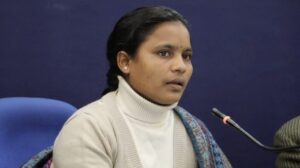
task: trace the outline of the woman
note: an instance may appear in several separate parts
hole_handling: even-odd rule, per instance
[[[225,156],[201,121],[195,118],[177,105],[185,89],[192,74],[193,68],[191,61],[192,55],[192,50],[187,23],[183,17],[175,11],[169,8],[159,6],[157,7],[145,7],[136,9],[123,16],[116,24],[108,40],[107,47],[107,56],[110,66],[107,76],[108,80],[108,87],[104,92],[104,97],[78,110],[65,124],[55,142],[52,168],[92,168],[97,167],[108,168],[192,168],[231,167]]]

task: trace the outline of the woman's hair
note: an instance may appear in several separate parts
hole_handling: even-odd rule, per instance
[[[162,6],[157,6],[153,7],[141,7],[134,10],[128,13],[119,19],[109,37],[107,42],[106,55],[109,62],[109,69],[106,75],[107,77],[107,88],[103,91],[103,95],[118,88],[118,82],[117,75],[123,75],[119,68],[117,64],[117,53],[120,51],[125,51],[130,57],[134,57],[138,48],[154,30],[156,26],[164,22],[175,21],[179,21],[188,28],[188,24],[181,14],[170,8]]]

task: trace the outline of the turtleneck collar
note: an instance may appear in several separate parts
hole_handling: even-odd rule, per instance
[[[172,110],[173,108],[177,106],[178,102],[175,103],[168,106],[164,106],[153,103],[143,97],[133,90],[130,85],[126,82],[124,78],[118,75],[119,83],[117,95],[117,101],[118,105],[122,112],[123,112],[128,116],[132,118],[143,122],[150,123],[157,123],[162,122],[166,119],[167,119],[169,114]]]

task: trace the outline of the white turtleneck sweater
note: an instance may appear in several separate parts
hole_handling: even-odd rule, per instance
[[[89,104],[81,108],[68,119],[56,139],[53,152],[53,160],[51,168],[142,168],[196,168],[197,166],[195,155],[191,141],[181,120],[171,109],[177,104],[169,106],[160,106],[150,102],[139,95],[128,85],[124,79],[120,78],[120,81],[118,90],[107,94],[100,99]]]
[[[177,103],[167,106],[163,106],[155,104],[147,100],[135,92],[123,78],[119,76],[119,85],[118,92],[116,98],[117,102],[117,106],[120,111],[123,115],[131,133],[140,159],[144,168],[156,168],[160,167],[165,168],[173,168],[173,138],[174,118],[174,114],[172,110],[177,104]]]

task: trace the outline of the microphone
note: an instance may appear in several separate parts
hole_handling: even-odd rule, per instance
[[[228,116],[224,114],[216,108],[213,108],[212,110],[212,114],[223,120],[224,125],[225,124],[228,124],[236,129],[241,132],[248,138],[257,145],[266,150],[271,151],[277,151],[275,152],[284,151],[300,151],[300,145],[292,146],[279,147],[275,146],[267,146],[263,144],[246,131],[241,127],[234,121]]]

